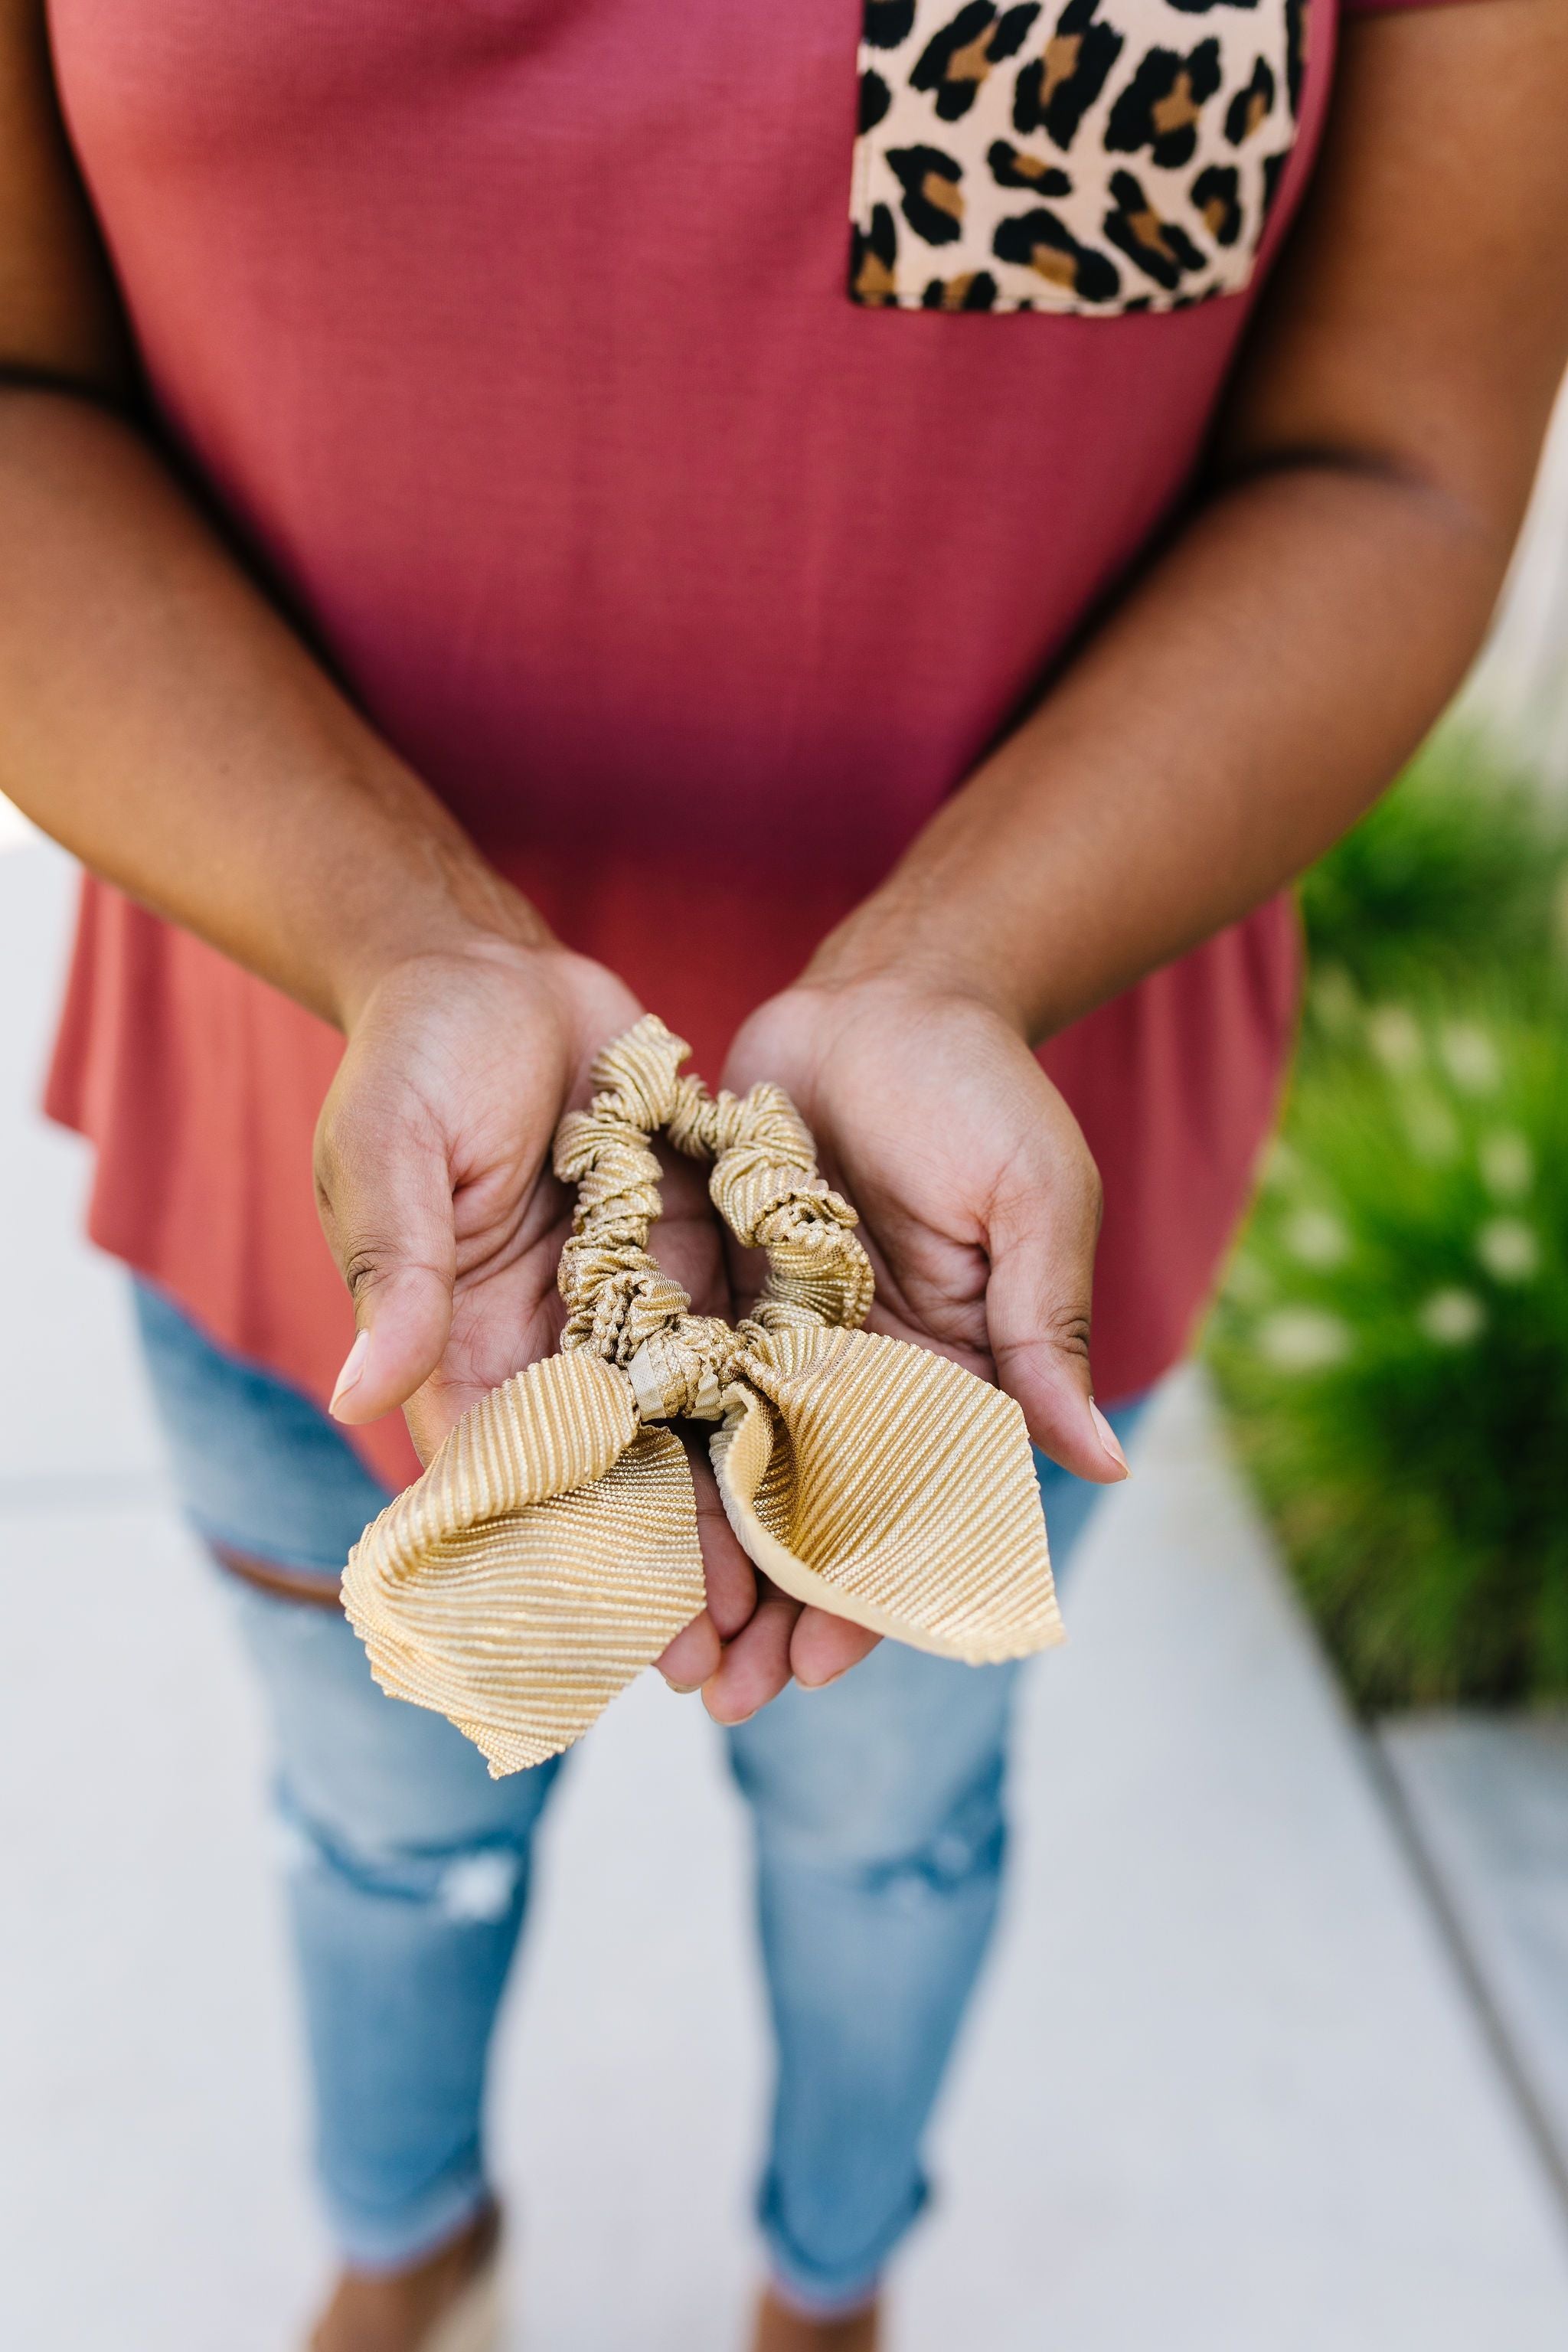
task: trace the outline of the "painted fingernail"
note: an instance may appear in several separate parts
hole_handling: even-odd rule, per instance
[[[1090,1411],[1105,1452],[1114,1464],[1118,1465],[1124,1478],[1131,1475],[1131,1470],[1122,1448],[1109,1421],[1098,1406],[1090,1402]]]
[[[369,1345],[370,1332],[366,1329],[358,1333],[339,1374],[329,1409],[332,1414],[336,1415],[340,1402],[358,1383],[363,1373]]]

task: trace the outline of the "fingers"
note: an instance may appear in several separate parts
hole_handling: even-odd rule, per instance
[[[379,1133],[374,1114],[334,1116],[330,1097],[317,1150],[317,1192],[323,1226],[353,1297],[357,1335],[341,1372],[330,1409],[338,1420],[351,1423],[369,1422],[404,1403],[439,1365],[450,1329],[456,1254],[451,1192],[445,1154],[420,1147],[395,1129]]]
[[[718,1672],[723,1658],[723,1646],[710,1612],[705,1608],[669,1644],[655,1664],[671,1690],[680,1695],[695,1694]]]
[[[756,1609],[744,1627],[725,1647],[720,1666],[703,1687],[703,1700],[709,1713],[719,1724],[732,1725],[747,1720],[784,1688],[791,1679],[790,1643],[801,1606],[763,1582]]]
[[[882,1636],[813,1606],[803,1609],[791,1640],[790,1663],[795,1678],[805,1688],[816,1690],[837,1679],[877,1647]]]
[[[722,1664],[725,1643],[734,1639],[752,1618],[757,1604],[756,1577],[752,1563],[738,1542],[723,1511],[704,1441],[688,1432],[685,1439],[692,1480],[707,1591],[707,1606],[669,1644],[656,1664],[672,1688],[684,1694],[694,1692],[710,1680]]]
[[[986,1326],[1000,1384],[1020,1403],[1032,1442],[1061,1467],[1095,1483],[1113,1483],[1128,1475],[1128,1465],[1112,1432],[1093,1401],[1089,1347],[1093,1265],[1101,1202],[1097,1171],[1074,1122],[1042,1134],[1043,1150],[1011,1171],[1007,1191],[994,1205],[990,1224],[990,1269],[986,1288]]]
[[[779,1694],[794,1677],[811,1689],[833,1681],[875,1647],[879,1637],[815,1607],[804,1608],[760,1579],[728,1523],[702,1440],[687,1436],[708,1594],[707,1607],[675,1638],[657,1663],[670,1687],[685,1694],[702,1687],[705,1706],[715,1720],[727,1726],[743,1721]]]
[[[741,1723],[779,1695],[794,1677],[811,1689],[835,1680],[875,1646],[879,1637],[815,1607],[804,1608],[759,1577],[726,1519],[705,1449],[693,1443],[689,1448],[708,1590],[708,1608],[671,1645],[658,1664],[673,1687],[689,1689],[700,1683],[708,1713],[722,1725]]]
[[[707,1590],[708,1610],[721,1642],[730,1642],[750,1620],[757,1602],[757,1572],[731,1529],[721,1500],[704,1438],[691,1436],[687,1440]]]
[[[689,1433],[687,1437],[708,1595],[708,1608],[675,1639],[658,1663],[668,1682],[679,1690],[700,1685],[708,1713],[722,1726],[742,1722],[780,1693],[791,1679],[790,1643],[800,1607],[758,1576],[725,1517],[704,1439]]]
[[[716,1721],[728,1726],[742,1722],[780,1695],[793,1678],[810,1691],[835,1681],[875,1648],[881,1637],[816,1607],[804,1607],[763,1580],[756,1611],[740,1633],[725,1646],[721,1663],[704,1685],[704,1704]]]

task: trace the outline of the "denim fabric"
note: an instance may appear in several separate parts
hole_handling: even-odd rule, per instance
[[[728,1737],[732,1769],[754,1819],[760,1936],[779,2059],[773,2120],[759,2210],[772,2263],[784,2292],[809,2309],[847,2309],[864,2300],[926,2197],[920,2143],[995,1920],[1005,1843],[1003,1779],[1016,1666],[972,1669],[887,1642],[838,1684],[814,1694],[794,1688]],[[367,2267],[400,2265],[441,2242],[487,2196],[481,2115],[489,2036],[526,1905],[531,1835],[561,1765],[491,1781],[477,1751],[440,1717],[383,1696],[344,1618],[227,1579],[230,1599],[271,1710],[282,1832],[315,2095],[319,2173],[330,2221],[347,2257]],[[223,1354],[158,1293],[138,1286],[137,1312],[154,1391],[187,1509],[201,1534],[282,1568],[334,1578],[364,1522],[387,1499],[329,1419],[268,1372]],[[1059,1572],[1100,1491],[1041,1463],[1053,1554]],[[1142,1407],[1110,1415],[1125,1444]]]
[[[357,1537],[388,1500],[387,1493],[359,1460],[341,1431],[311,1401],[263,1369],[220,1350],[163,1295],[140,1280],[132,1286],[140,1339],[167,1450],[184,1511],[204,1538],[336,1583]]]

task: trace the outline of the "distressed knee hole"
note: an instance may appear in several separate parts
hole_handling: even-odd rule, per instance
[[[949,1825],[930,1841],[898,1857],[865,1865],[858,1874],[869,1890],[890,1892],[910,1902],[916,1902],[930,1895],[949,1895],[976,1877],[992,1877],[1001,1866],[1005,1844],[1005,1828],[1000,1816],[994,1814],[983,1824]]]
[[[994,1784],[975,1792],[932,1832],[898,1836],[893,1823],[857,1823],[852,1817],[833,1823],[807,1824],[771,1822],[763,1828],[763,1852],[779,1863],[818,1873],[865,1893],[914,1905],[934,1896],[949,1896],[972,1881],[994,1876],[1002,1865],[1005,1844],[1005,1826]]]
[[[297,1880],[317,1874],[367,1896],[421,1905],[454,1925],[495,1925],[507,1918],[520,1895],[526,1858],[513,1847],[495,1843],[435,1852],[393,1847],[355,1847],[280,1802],[272,1819],[274,1857],[285,1874]]]
[[[450,1919],[479,1924],[498,1922],[508,1915],[517,1892],[521,1870],[521,1858],[513,1853],[500,1848],[488,1848],[452,1857],[444,1866],[436,1891],[437,1906]]]

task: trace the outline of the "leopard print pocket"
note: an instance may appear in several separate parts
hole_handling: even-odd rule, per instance
[[[1092,315],[1173,310],[1246,286],[1295,136],[1302,87],[1306,0],[866,0],[859,56],[860,119],[853,176],[850,298],[863,306],[966,310],[1037,310]]]

